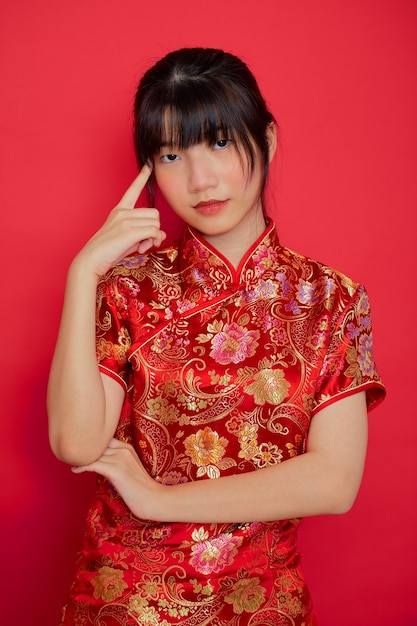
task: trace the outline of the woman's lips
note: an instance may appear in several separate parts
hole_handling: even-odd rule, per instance
[[[227,204],[228,200],[210,200],[206,201],[202,201],[193,207],[199,212],[206,215],[216,214]]]

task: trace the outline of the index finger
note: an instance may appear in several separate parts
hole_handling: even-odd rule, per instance
[[[119,207],[128,208],[135,208],[135,205],[149,178],[152,172],[152,168],[147,164],[145,164],[140,171],[138,175],[126,191],[120,200],[118,204]]]

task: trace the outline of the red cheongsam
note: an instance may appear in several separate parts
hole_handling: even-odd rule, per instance
[[[97,353],[101,371],[118,381],[126,390],[126,399],[115,437],[132,444],[151,476],[167,486],[263,469],[305,452],[309,423],[317,411],[341,398],[365,390],[369,407],[381,400],[385,391],[374,365],[369,303],[365,290],[338,272],[280,246],[273,223],[243,257],[237,270],[198,234],[188,227],[178,242],[146,256],[134,255],[123,260],[100,281],[97,294]],[[297,544],[298,519],[264,523],[257,522],[255,509],[253,523],[207,524],[156,522],[136,519],[107,480],[98,477],[97,493],[88,515],[86,535],[76,577],[65,608],[62,624],[76,626],[134,625],[163,626],[178,624],[189,626],[311,626],[316,624],[309,593],[303,578]]]

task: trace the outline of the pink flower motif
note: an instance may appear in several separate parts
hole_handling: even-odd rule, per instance
[[[259,331],[255,330],[249,330],[245,327],[242,327],[235,323],[231,323],[224,326],[223,330],[217,333],[211,341],[212,348],[210,355],[218,363],[224,365],[232,363],[236,364],[254,355],[257,347],[258,347]]]
[[[227,566],[231,565],[237,553],[237,549],[240,545],[242,541],[242,537],[234,537],[230,534],[224,534],[197,543],[192,546],[192,555],[190,559],[190,564],[199,572],[205,575],[219,572]]]
[[[120,278],[120,284],[126,288],[130,293],[133,296],[137,296],[140,290],[139,286],[134,280],[129,277],[122,277],[124,278]]]
[[[265,245],[261,245],[255,253],[253,257],[254,263],[259,266],[260,273],[262,273],[266,270],[269,270],[275,264],[277,259],[277,255],[276,251],[269,247]]]

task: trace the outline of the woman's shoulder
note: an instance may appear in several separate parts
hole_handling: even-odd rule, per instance
[[[297,298],[301,301],[315,300],[319,294],[336,297],[343,300],[349,300],[359,292],[364,292],[364,286],[354,280],[338,269],[336,269],[319,260],[310,257],[286,247],[280,246],[279,251],[279,263],[281,270],[284,274],[286,279],[297,293]]]
[[[281,246],[280,251],[283,257],[293,261],[297,265],[299,265],[316,274],[333,274],[342,278],[354,284],[358,284],[357,282],[350,278],[343,272],[338,269],[331,266],[322,261],[308,256],[298,251],[294,251],[292,248]]]

